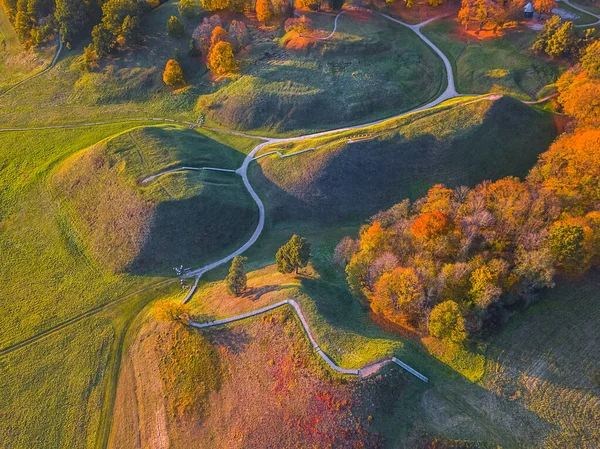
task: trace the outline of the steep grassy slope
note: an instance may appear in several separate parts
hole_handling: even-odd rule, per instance
[[[57,194],[62,196],[74,222],[73,226],[79,232],[84,246],[92,258],[113,272],[128,271],[143,273],[161,271],[168,274],[174,266],[206,263],[215,250],[224,254],[233,243],[237,242],[252,229],[257,218],[255,207],[237,174],[211,171],[174,172],[146,182],[147,177],[177,166],[208,167],[234,169],[241,165],[243,153],[216,142],[194,131],[186,131],[177,127],[136,129],[78,154],[61,165],[54,178]]]
[[[555,132],[551,114],[528,107],[516,100],[506,97],[495,101],[486,100],[439,108],[435,111],[416,114],[388,124],[361,131],[302,142],[298,145],[289,145],[281,149],[288,154],[311,147],[318,150],[282,159],[275,156],[268,156],[259,160],[259,164],[251,168],[252,180],[271,212],[271,218],[313,218],[325,220],[368,216],[406,197],[413,198],[424,194],[431,185],[442,182],[449,186],[472,185],[485,179],[497,179],[508,175],[523,176],[553,139]],[[279,147],[264,148],[265,153]]]
[[[432,23],[423,28],[423,33],[435,43],[452,62],[455,73],[457,90],[462,93],[486,93],[491,92],[511,95],[523,99],[535,99],[544,86],[551,84],[557,79],[562,67],[558,64],[538,57],[529,49],[536,37],[536,32],[528,29],[508,30],[504,36],[486,38],[479,40],[470,35],[465,34],[461,26],[454,21],[447,20]]]
[[[329,447],[350,448],[359,447],[378,448],[383,439],[375,433],[376,427],[372,415],[393,413],[395,401],[389,401],[389,394],[413,406],[424,386],[414,384],[407,375],[396,370],[371,380],[343,379],[325,369],[314,355],[299,322],[289,310],[280,310],[265,317],[206,332],[186,329],[171,324],[146,322],[126,355],[119,391],[110,447],[140,448],[145,447],[189,447],[192,440],[204,448]],[[187,384],[197,387],[188,390],[184,397],[175,393]],[[189,350],[180,351],[180,346]],[[139,428],[141,432],[130,431]]]
[[[234,128],[284,131],[330,128],[346,123],[385,117],[416,107],[435,97],[444,87],[443,67],[438,57],[410,30],[376,15],[347,12],[339,18],[337,32],[330,40],[317,42],[290,36],[282,37],[280,49],[269,43],[254,46],[248,59],[258,59],[259,54],[270,54],[272,58],[250,62],[242,60],[245,68],[238,77],[218,85],[218,90],[213,94],[199,97],[197,108],[214,121]],[[333,17],[327,29],[333,29]],[[296,44],[301,49],[293,49]]]

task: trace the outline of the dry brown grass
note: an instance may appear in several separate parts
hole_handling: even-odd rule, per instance
[[[372,429],[369,417],[374,408],[372,393],[382,381],[343,381],[331,375],[315,356],[301,327],[290,311],[278,311],[272,314],[224,328],[201,332],[176,324],[158,323],[151,320],[146,322],[126,355],[121,372],[109,448],[147,448],[306,448],[310,447],[363,448],[381,448],[382,440]],[[403,379],[396,373],[392,373],[394,385],[403,386]],[[182,391],[189,400],[182,409]]]

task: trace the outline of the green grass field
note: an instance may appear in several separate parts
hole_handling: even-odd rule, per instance
[[[262,154],[277,148],[289,154],[309,148],[319,148],[314,151],[283,159],[276,156],[266,156],[250,169],[251,179],[268,207],[270,219],[316,220],[363,219],[407,197],[413,199],[423,195],[433,184],[442,183],[452,187],[463,185],[471,186],[485,179],[498,179],[507,175],[524,176],[556,134],[551,114],[525,105],[509,96],[495,101],[484,100],[456,106],[441,106],[436,112],[426,111],[371,128],[303,141],[293,145],[265,147]]]
[[[572,3],[574,3],[578,6],[582,7],[584,9],[596,14],[600,14],[600,6],[597,2],[593,1],[585,0],[573,0]],[[565,3],[559,3],[559,7],[563,7]]]
[[[530,49],[537,32],[524,28],[506,31],[504,36],[478,40],[464,34],[461,27],[454,21],[444,20],[427,25],[422,31],[451,59],[455,72],[457,90],[462,93],[486,93],[490,92],[511,95],[524,100],[536,99],[539,93],[546,85],[554,83],[563,68],[559,65],[537,57]]]
[[[578,15],[579,19],[573,22],[577,25],[584,25],[593,23],[599,20],[590,14],[586,14],[570,6],[563,2],[559,2],[557,7],[573,13]],[[580,5],[585,8],[587,6]]]

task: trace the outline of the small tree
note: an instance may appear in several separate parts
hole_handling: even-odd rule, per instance
[[[237,69],[237,64],[234,57],[232,45],[228,42],[220,41],[210,48],[207,63],[210,71],[218,75],[226,74]]]
[[[271,19],[272,13],[270,5],[269,0],[257,0],[256,5],[256,10],[257,20],[263,22],[264,24]]]
[[[465,321],[456,302],[452,301],[445,301],[435,306],[429,316],[429,331],[432,336],[453,343],[462,343],[466,338]]]
[[[177,37],[182,37],[184,34],[184,27],[183,25],[176,16],[171,16],[168,21],[167,24],[167,31],[170,36]]]
[[[535,9],[538,13],[543,14],[551,14],[552,10],[557,7],[557,3],[556,0],[534,0],[533,3]]]
[[[189,18],[194,16],[194,9],[193,5],[192,0],[180,0],[179,3],[178,9],[180,14],[184,17]]]
[[[228,37],[228,33],[224,28],[220,26],[216,26],[212,31],[211,36],[210,45],[213,46],[222,41],[227,41]]]
[[[247,286],[247,277],[245,271],[246,267],[245,264],[248,258],[241,256],[237,256],[233,258],[226,280],[227,289],[229,293],[235,296],[239,296],[246,290]]]
[[[277,251],[276,256],[276,261],[278,270],[280,273],[287,274],[294,272],[298,274],[300,268],[306,267],[310,258],[310,245],[305,238],[295,234],[290,240]]]
[[[185,81],[182,70],[179,64],[176,60],[172,59],[167,62],[163,75],[163,80],[167,85],[173,87],[185,85]]]

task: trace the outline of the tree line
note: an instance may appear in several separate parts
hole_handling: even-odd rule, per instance
[[[335,249],[335,259],[345,267],[349,287],[354,295],[390,322],[449,341],[461,342],[470,337],[479,337],[502,324],[514,310],[531,302],[541,290],[554,287],[557,276],[581,277],[600,262],[600,42],[594,42],[587,47],[579,63],[562,75],[558,82],[558,102],[563,111],[574,118],[572,129],[560,136],[540,158],[524,181],[511,177],[492,182],[483,182],[473,188],[461,187],[451,189],[441,185],[434,185],[426,196],[413,202],[405,200],[378,214],[363,226],[357,239],[344,238]]]

